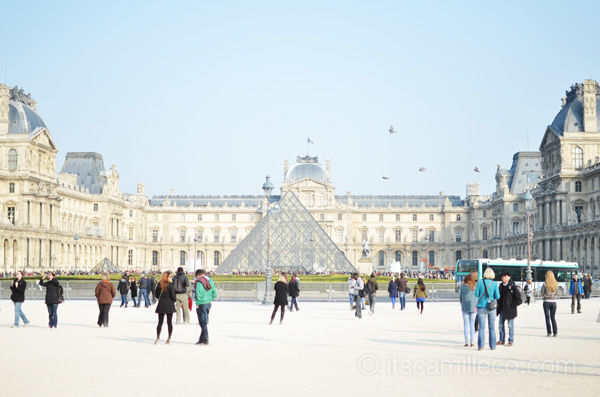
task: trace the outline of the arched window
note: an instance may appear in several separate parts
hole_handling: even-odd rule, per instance
[[[433,251],[429,251],[429,263],[431,266],[435,266],[435,252]]]
[[[18,155],[16,150],[11,148],[8,152],[8,168],[11,172],[17,169],[18,159]]]
[[[219,266],[220,264],[220,252],[218,251],[214,251],[214,266],[215,268]]]
[[[379,251],[378,254],[378,265],[381,269],[382,268],[385,266],[385,252],[383,251]]]
[[[583,167],[583,149],[577,146],[576,145],[573,149],[573,154],[572,152],[574,168],[577,169],[582,169]]]
[[[418,251],[412,251],[412,265],[413,267],[417,267],[418,265]]]
[[[401,262],[402,257],[401,253],[402,252],[398,250],[396,251],[395,252],[395,261],[397,262]]]

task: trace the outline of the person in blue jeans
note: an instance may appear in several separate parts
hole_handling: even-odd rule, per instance
[[[11,284],[10,288],[12,292],[10,298],[14,303],[14,310],[15,318],[14,323],[11,327],[19,327],[19,322],[22,318],[24,326],[27,326],[30,322],[25,315],[22,310],[22,306],[24,302],[25,298],[25,291],[27,284],[23,277],[22,271],[17,271],[16,277]]]
[[[139,298],[137,303],[137,307],[140,307],[142,299],[143,297],[144,299],[145,306],[147,309],[150,305],[150,301],[148,295],[148,290],[150,289],[151,285],[150,281],[147,274],[146,274],[140,279],[139,284]]]
[[[193,288],[197,309],[197,315],[201,329],[201,333],[197,345],[209,345],[208,332],[209,313],[211,308],[211,302],[217,298],[217,294],[214,282],[203,269],[198,269],[195,273],[196,280]]]
[[[497,313],[499,317],[499,340],[496,345],[512,346],[514,342],[514,320],[517,316],[517,306],[522,303],[522,299],[520,291],[519,291],[508,273],[502,273],[502,282],[499,286],[499,292],[500,296],[498,303]],[[506,340],[505,333],[505,320],[508,324],[509,333],[508,337],[508,341],[505,345]]]
[[[45,303],[46,303],[49,315],[49,328],[56,328],[58,320],[57,313],[58,304],[59,300],[59,282],[55,277],[54,273],[43,274],[43,278],[39,281],[39,285],[46,288]],[[47,277],[49,281],[44,281]]]
[[[488,303],[493,300],[496,300],[500,298],[499,290],[495,281],[494,283],[495,273],[491,268],[487,268],[484,273],[483,279],[478,281],[475,290],[475,295],[478,299],[477,308],[477,318],[479,326],[478,345],[478,350],[483,350],[485,343],[485,331],[486,317],[488,321],[489,333],[489,343],[490,349],[494,350],[496,347],[495,320],[496,314],[496,309],[488,310]]]
[[[396,283],[398,288],[398,292],[401,309],[402,310],[404,310],[406,305],[406,294],[409,293],[408,286],[408,279],[406,278],[405,277],[404,273],[401,273],[399,278],[396,279]]]
[[[461,286],[460,291],[460,299],[464,328],[465,347],[472,347],[475,340],[476,305],[477,301],[474,293],[476,282],[469,274],[464,278],[464,282]]]

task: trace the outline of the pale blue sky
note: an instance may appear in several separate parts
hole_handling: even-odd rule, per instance
[[[515,151],[537,149],[546,128],[560,108],[560,99],[571,84],[589,78],[600,80],[598,2],[569,2],[295,1],[127,1],[105,1],[4,1],[2,7],[0,66],[2,80],[30,91],[59,149],[57,164],[61,167],[67,151],[94,151],[103,155],[106,168],[115,163],[121,176],[121,190],[134,193],[137,181],[145,182],[147,194],[167,194],[172,187],[179,194],[259,194],[265,175],[270,174],[277,188],[281,185],[283,160],[305,153],[307,136],[316,143],[308,149],[324,163],[330,157],[337,194],[436,194],[440,191],[463,196],[467,182],[480,182],[483,194],[493,192],[496,163],[509,169]],[[399,133],[393,136],[386,133],[391,124]],[[477,165],[482,174],[472,172]]]

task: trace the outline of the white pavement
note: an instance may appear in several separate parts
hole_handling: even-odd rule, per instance
[[[560,336],[547,338],[541,302],[519,308],[514,346],[481,351],[463,346],[462,320],[458,303],[426,303],[424,315],[418,316],[413,303],[404,312],[392,311],[389,303],[378,303],[375,317],[364,313],[363,320],[355,320],[347,303],[301,303],[301,312],[287,313],[283,325],[267,325],[272,307],[248,302],[215,302],[210,315],[210,346],[195,346],[200,332],[194,311],[191,325],[175,325],[172,345],[164,345],[167,333],[165,324],[160,345],[154,345],[156,318],[153,308],[120,308],[114,303],[110,315],[110,327],[102,330],[96,326],[97,306],[94,301],[69,301],[59,306],[58,330],[47,329],[47,310],[42,301],[27,301],[23,307],[32,324],[26,328],[12,329],[13,307],[10,301],[0,301],[1,395],[37,396],[163,396],[188,394],[216,396],[349,396],[357,394],[447,396],[469,395],[478,390],[495,390],[490,395],[498,395],[502,388],[509,388],[509,393],[547,396],[570,395],[597,395],[600,384],[600,323],[596,322],[600,305],[600,299],[583,301],[583,314],[570,315],[570,302],[560,300],[557,317]]]

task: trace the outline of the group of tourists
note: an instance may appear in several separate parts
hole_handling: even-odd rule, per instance
[[[494,282],[495,274],[491,268],[487,268],[483,275],[483,279],[479,280],[476,271],[466,276],[461,287],[459,296],[463,318],[465,347],[472,347],[475,340],[475,333],[478,332],[477,344],[479,350],[483,350],[485,345],[485,329],[487,323],[488,331],[488,341],[490,349],[494,350],[498,345],[513,346],[515,338],[515,319],[518,313],[517,307],[522,304],[522,293],[511,278],[509,272],[501,275],[502,283]],[[557,337],[558,333],[556,318],[557,302],[559,287],[553,271],[548,270],[545,275],[545,281],[540,290],[540,295],[543,300],[543,307],[547,336]],[[569,285],[569,292],[571,296],[571,313],[574,314],[577,306],[577,313],[581,313],[581,298],[584,294],[583,284],[575,273]],[[531,282],[527,282],[524,289],[527,304],[530,303],[533,290]],[[498,340],[496,340],[496,330],[495,325],[496,317],[498,317]],[[506,335],[505,323],[508,327],[508,336]]]
[[[63,289],[59,282],[56,278],[54,273],[44,273],[42,277],[38,282],[39,287],[46,289],[45,298],[45,303],[47,307],[49,318],[48,326],[50,329],[57,328],[58,322],[58,305],[63,302]],[[27,283],[23,276],[23,272],[19,270],[15,273],[15,277],[12,281],[10,286],[11,294],[10,298],[14,304],[14,311],[15,317],[14,321],[10,326],[15,328],[20,326],[20,321],[23,320],[23,327],[29,326],[30,322],[23,311],[22,307],[25,300],[25,291],[27,287]]]
[[[294,307],[298,312],[299,310],[297,299],[300,291],[299,284],[300,280],[295,272],[288,283],[286,273],[282,272],[274,286],[275,293],[274,300],[274,308],[272,312],[269,324],[272,324],[278,310],[280,311],[280,323],[282,325],[285,313],[285,309],[288,305],[288,294],[292,300],[289,303],[289,310],[293,311]]]
[[[133,307],[141,308],[142,298],[144,299],[144,304],[146,308],[150,307],[150,300],[149,296],[152,296],[152,303],[156,302],[155,294],[156,280],[148,274],[144,273],[138,283],[134,276],[129,276],[127,272],[124,272],[116,288],[121,296],[121,308],[128,308],[128,297],[130,293],[133,303]],[[139,299],[137,299],[139,294]]]

